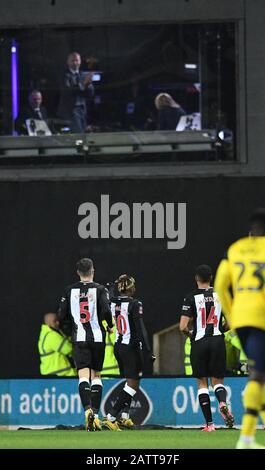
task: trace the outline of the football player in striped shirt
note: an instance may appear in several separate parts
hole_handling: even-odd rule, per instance
[[[115,356],[118,362],[121,376],[126,378],[126,384],[117,399],[112,409],[103,422],[105,428],[118,431],[122,428],[132,428],[134,424],[129,415],[129,411],[132,400],[137,392],[142,374],[143,362],[143,354],[146,353],[148,358],[153,362],[155,358],[151,351],[147,333],[143,319],[143,306],[141,301],[134,297],[136,288],[134,277],[124,274],[119,277],[115,282],[116,287],[119,295],[111,300],[111,310],[116,323],[116,340],[114,348]]]
[[[207,265],[201,265],[197,267],[195,274],[195,280],[197,284],[197,289],[187,295],[184,300],[180,322],[180,329],[185,334],[191,338],[191,363],[194,377],[198,379],[198,393],[199,401],[206,423],[202,431],[209,432],[215,431],[212,417],[208,385],[208,379],[211,378],[211,383],[217,399],[219,403],[219,410],[228,428],[233,427],[234,419],[230,410],[227,405],[227,393],[224,383],[224,379],[226,367],[226,353],[224,337],[222,326],[222,314],[221,305],[218,296],[211,286],[212,276],[211,268]],[[189,330],[189,324],[192,319],[193,330]]]
[[[61,323],[71,320],[72,330],[73,355],[79,377],[79,394],[85,412],[86,430],[90,431],[101,430],[101,424],[98,415],[102,394],[102,384],[100,376],[104,359],[106,331],[102,323],[105,319],[106,320],[109,333],[114,331],[112,330],[113,322],[109,302],[109,297],[108,290],[103,286],[93,281],[94,273],[94,269],[92,260],[88,258],[83,258],[77,262],[77,273],[80,278],[78,282],[68,287],[64,295],[61,300],[58,315]]]

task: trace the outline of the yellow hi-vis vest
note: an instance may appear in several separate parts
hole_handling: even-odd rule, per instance
[[[184,352],[185,354],[184,362],[185,368],[185,375],[192,375],[193,372],[190,360],[191,346],[191,342],[189,337],[188,337],[185,342]]]
[[[120,373],[118,363],[115,357],[114,352],[114,347],[116,336],[115,330],[113,333],[106,333],[106,341],[105,352],[104,361],[102,369],[102,374],[104,374],[119,375]]]
[[[239,364],[243,365],[243,364],[247,365],[247,358],[242,348],[239,338],[236,333],[235,330],[229,329],[231,330],[226,331],[224,335],[225,335],[225,339],[227,358],[227,368],[235,368],[239,366]],[[229,353],[230,349],[232,349],[236,358],[235,363],[231,364],[229,360],[230,358]]]
[[[72,356],[72,343],[63,333],[51,328],[47,324],[42,324],[38,344],[38,348],[40,356],[40,373],[43,375],[49,375],[51,374],[61,376],[77,376],[77,371],[72,366],[68,356]]]
[[[239,338],[234,330],[230,330],[227,332],[225,332],[229,335],[231,344],[240,351],[240,355],[239,359],[241,362],[246,361],[247,361],[247,357],[244,352],[241,345]]]
[[[231,340],[232,339],[231,334],[231,330],[229,330],[224,333],[225,344],[226,350],[226,368],[229,372],[230,371],[237,368],[239,364],[239,353],[238,349],[234,346]]]

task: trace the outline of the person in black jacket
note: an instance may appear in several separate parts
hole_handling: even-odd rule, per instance
[[[158,128],[161,130],[176,130],[180,117],[186,114],[185,110],[177,103],[174,100],[171,95],[165,93],[161,93],[155,97],[155,105],[158,111]]]
[[[86,131],[87,125],[87,111],[88,101],[94,96],[94,88],[92,83],[93,77],[93,73],[89,72],[80,71],[81,61],[80,53],[74,52],[69,55],[67,61],[67,68],[64,73],[61,85],[61,91],[57,115],[61,119],[70,121],[71,131],[75,133],[81,133]]]
[[[42,93],[38,90],[34,90],[29,93],[28,102],[29,102],[28,106],[21,110],[15,122],[15,129],[19,135],[28,135],[28,132],[26,124],[26,120],[31,119],[38,120],[42,120],[46,121],[48,118],[46,107],[42,106]]]
[[[133,277],[126,274],[119,277],[115,282],[118,292],[118,296],[111,299],[111,310],[116,323],[116,340],[114,348],[114,352],[119,366],[121,376],[127,379],[124,387],[113,406],[111,411],[103,421],[103,427],[112,430],[118,431],[122,428],[128,429],[132,428],[134,424],[129,415],[129,411],[132,400],[138,390],[143,367],[143,354],[147,355],[148,359],[152,362],[156,359],[151,350],[146,329],[143,320],[143,303],[134,297],[135,291],[135,281]]]
[[[102,383],[100,377],[100,373],[104,360],[106,331],[102,323],[106,319],[108,331],[113,332],[112,328],[113,324],[109,301],[108,290],[103,286],[93,281],[94,273],[94,269],[92,260],[88,258],[83,258],[77,262],[77,273],[80,278],[80,281],[68,287],[61,299],[58,315],[59,320],[61,324],[66,323],[71,319],[72,329],[73,355],[79,377],[79,394],[85,412],[86,428],[87,431],[101,430],[101,425],[98,416],[102,394]]]

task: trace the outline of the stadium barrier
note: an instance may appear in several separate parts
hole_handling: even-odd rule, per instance
[[[47,427],[60,425],[71,426],[77,426],[83,424],[83,412],[78,394],[77,379],[73,378],[65,379],[60,378],[46,379],[20,379],[0,380],[0,427],[14,428],[27,426],[36,427]],[[196,380],[192,378],[153,378],[142,379],[141,386],[132,404],[132,417],[136,424],[187,427],[200,427],[203,423],[203,418],[197,397],[197,387]],[[225,379],[228,395],[228,399],[231,404],[236,424],[240,424],[243,410],[242,403],[242,395],[247,379],[242,377],[235,377]],[[103,379],[103,396],[100,415],[104,416],[108,411],[118,392],[122,388],[124,381],[119,379]],[[218,410],[218,405],[214,393],[210,390],[210,396],[214,421],[217,426],[223,426],[224,424]]]

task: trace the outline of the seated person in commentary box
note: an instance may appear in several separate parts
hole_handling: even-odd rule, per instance
[[[19,135],[51,135],[51,132],[46,122],[48,118],[46,107],[42,106],[42,94],[39,90],[34,90],[29,94],[28,101],[29,105],[22,109],[17,118],[15,122],[15,129]]]

